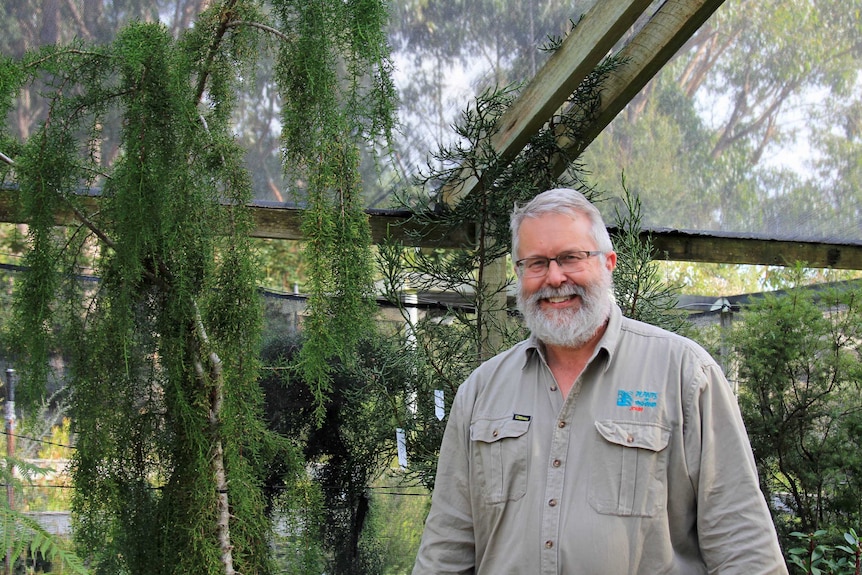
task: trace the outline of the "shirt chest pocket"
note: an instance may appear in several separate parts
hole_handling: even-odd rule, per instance
[[[656,423],[605,420],[594,423],[598,433],[590,458],[591,467],[589,493],[590,504],[599,513],[624,516],[652,516],[666,507],[667,495],[667,447],[671,433],[669,428]]]
[[[471,424],[470,433],[474,451],[474,470],[485,502],[493,504],[516,500],[522,498],[526,492],[529,455],[528,433],[530,421],[517,420],[510,418],[476,420]]]

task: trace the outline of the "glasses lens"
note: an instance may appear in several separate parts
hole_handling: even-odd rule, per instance
[[[549,265],[549,260],[542,258],[536,258],[525,261],[523,266],[526,274],[529,277],[537,277],[545,275],[547,273]]]
[[[583,254],[564,254],[556,258],[556,260],[561,269],[566,272],[576,272],[581,270],[584,266],[586,258]]]

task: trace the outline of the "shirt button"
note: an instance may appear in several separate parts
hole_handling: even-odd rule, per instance
[[[634,437],[630,435],[626,438],[627,443],[633,443],[634,439]]]
[[[546,549],[552,549],[554,545],[553,541],[551,540],[547,540],[544,545]]]
[[[557,504],[557,500],[555,499],[551,499],[550,501],[549,499],[548,505],[551,507],[555,507]]]
[[[566,426],[566,422],[564,421],[559,421],[558,423],[558,427],[562,429],[563,428]]]
[[[499,431],[498,430],[494,430],[492,433],[493,437],[497,437],[499,435]]]
[[[552,466],[556,468],[557,468],[561,466],[561,462],[559,459],[555,459],[554,461],[553,459]]]
[[[554,392],[557,391],[557,387],[555,386],[551,386],[550,389],[550,391]]]

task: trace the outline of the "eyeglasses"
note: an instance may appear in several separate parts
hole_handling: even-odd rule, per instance
[[[515,266],[518,270],[520,275],[530,278],[544,277],[548,272],[551,261],[555,261],[562,271],[568,273],[573,273],[581,271],[586,267],[588,258],[604,253],[601,251],[574,251],[560,254],[554,258],[540,257],[531,257],[522,259],[515,262]]]

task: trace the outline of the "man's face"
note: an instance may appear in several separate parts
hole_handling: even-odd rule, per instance
[[[609,314],[611,299],[612,272],[616,262],[616,253],[608,252],[603,256],[588,257],[583,263],[583,267],[574,272],[564,272],[556,262],[550,262],[547,273],[540,277],[518,277],[518,306],[524,317],[527,326],[544,344],[578,348],[588,342],[603,325]],[[580,214],[573,218],[565,214],[551,213],[523,220],[519,232],[519,251],[515,259],[534,257],[554,258],[563,253],[578,251],[595,251],[597,247],[591,235],[591,226],[588,218]]]

